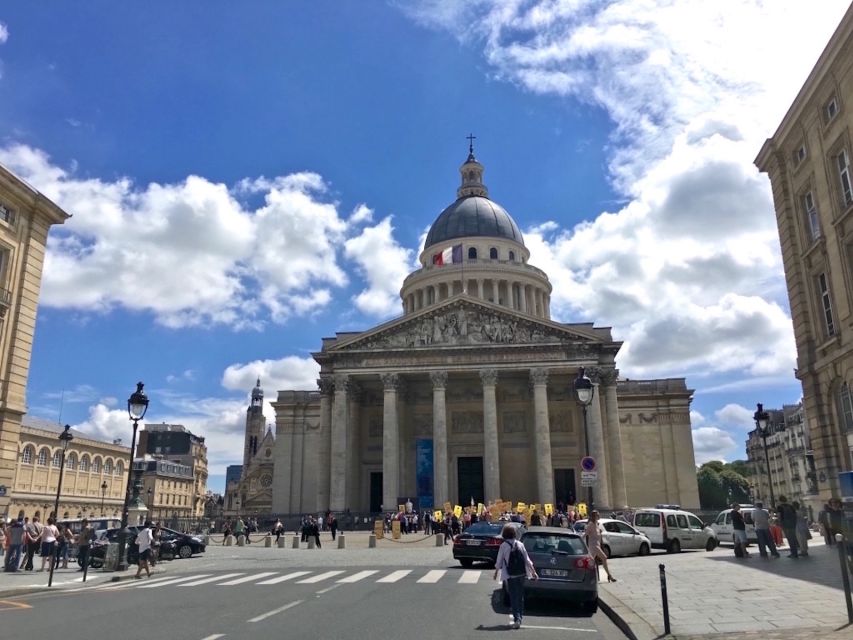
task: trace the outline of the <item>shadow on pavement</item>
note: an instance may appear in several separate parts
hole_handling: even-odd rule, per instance
[[[526,596],[524,603],[524,615],[533,615],[545,617],[576,618],[590,618],[593,614],[583,611],[581,605],[566,600],[539,598]],[[505,601],[502,589],[498,586],[491,595],[491,602],[493,611],[498,614],[508,615],[512,612]]]
[[[756,547],[750,547],[750,556],[746,558],[737,558],[733,555],[715,555],[709,558],[714,561],[734,564],[781,577],[801,580],[831,588],[842,589],[841,570],[837,547],[816,546],[810,547],[808,556],[802,556],[796,559],[788,558],[787,549],[780,549],[781,558],[761,558]]]

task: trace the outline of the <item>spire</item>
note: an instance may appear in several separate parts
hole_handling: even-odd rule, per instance
[[[470,133],[466,138],[469,140],[469,153],[465,162],[460,168],[460,172],[462,180],[461,186],[457,190],[457,198],[462,198],[472,196],[477,196],[488,197],[488,191],[483,182],[484,167],[476,160],[473,147],[473,142],[477,137]]]
[[[260,378],[258,377],[256,385],[251,394],[251,407],[259,407],[263,404],[263,400],[264,394],[262,389],[260,385]]]

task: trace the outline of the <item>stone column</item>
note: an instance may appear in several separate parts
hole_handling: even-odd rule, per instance
[[[549,503],[554,504],[553,466],[551,456],[550,429],[547,390],[548,370],[540,368],[530,370],[530,381],[533,387],[534,403],[534,449],[537,484],[538,501],[543,504]]]
[[[399,430],[397,404],[397,390],[400,380],[399,374],[393,373],[381,374],[384,390],[383,417],[383,506],[385,510],[396,508],[399,485]]]
[[[346,463],[347,485],[347,497],[346,501],[348,508],[354,511],[362,509],[360,490],[360,476],[361,446],[359,422],[360,416],[361,386],[352,380],[348,390],[348,408],[346,438],[346,446],[347,458]]]
[[[480,373],[483,389],[484,429],[484,500],[495,500],[501,497],[499,446],[497,424],[496,385],[498,375],[496,369],[482,369]],[[466,496],[460,496],[460,500],[465,500]]]
[[[601,372],[601,383],[603,390],[605,403],[607,456],[609,463],[609,476],[613,508],[620,509],[628,505],[623,463],[621,433],[618,408],[616,380],[619,372],[615,369],[606,369]]]
[[[608,463],[606,455],[601,408],[601,401],[600,370],[596,367],[588,367],[585,374],[592,380],[594,387],[594,393],[592,401],[588,409],[588,416],[589,448],[590,454],[596,461],[598,476],[597,484],[593,487],[594,491],[594,499],[596,507],[612,507],[610,496],[610,491],[608,475]]]
[[[433,371],[430,375],[433,386],[433,443],[434,485],[433,490],[435,507],[440,508],[449,498],[448,475],[447,434],[446,389],[447,371]]]
[[[527,285],[523,284],[519,284],[519,296],[520,310],[524,313],[528,313],[527,302]]]
[[[331,427],[329,472],[330,478],[330,510],[335,511],[343,511],[348,507],[346,503],[347,493],[347,449],[348,400],[347,395],[350,382],[348,375],[339,375],[334,377],[334,403]]]
[[[331,376],[322,376],[317,381],[320,392],[320,416],[318,454],[318,473],[317,504],[319,510],[324,511],[330,508],[330,470],[332,407],[334,387],[334,382]]]

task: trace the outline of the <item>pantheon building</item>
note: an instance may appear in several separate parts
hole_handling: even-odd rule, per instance
[[[273,404],[276,413],[272,481],[255,483],[255,494],[269,493],[273,513],[392,509],[408,499],[423,507],[505,500],[547,504],[586,499],[586,488],[581,486],[581,460],[587,451],[596,460],[595,503],[598,508],[640,507],[664,502],[698,509],[699,503],[689,410],[692,394],[684,379],[622,380],[615,365],[621,343],[613,340],[610,328],[587,323],[564,323],[551,320],[550,305],[552,286],[546,273],[532,265],[521,232],[510,214],[490,197],[483,180],[484,168],[471,151],[460,169],[461,181],[456,200],[435,218],[419,259],[420,267],[406,278],[401,289],[402,316],[364,331],[342,332],[324,339],[314,357],[321,367],[316,390],[280,390]],[[583,412],[572,386],[582,367],[595,386],[587,412],[588,444],[585,440]]]

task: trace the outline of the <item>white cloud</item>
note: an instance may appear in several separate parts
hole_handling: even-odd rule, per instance
[[[755,425],[753,418],[753,411],[750,410],[738,404],[731,403],[714,412],[718,421],[725,426],[735,427],[740,429],[749,430],[753,429]]]
[[[737,453],[738,445],[729,433],[717,427],[706,426],[692,429],[696,465],[700,465],[710,460],[728,460],[732,455]]]
[[[690,410],[690,422],[693,427],[699,427],[703,426],[706,422],[706,418],[697,410]]]
[[[468,46],[481,46],[494,74],[531,92],[573,98],[604,109],[614,122],[609,169],[615,189],[628,200],[626,206],[565,231],[550,223],[525,232],[532,263],[548,272],[553,284],[552,310],[556,318],[592,320],[614,326],[614,334],[626,343],[620,355],[620,368],[632,376],[711,373],[746,369],[751,376],[789,376],[796,356],[768,181],[752,165],[752,159],[797,92],[849,3],[835,0],[815,12],[812,3],[708,3],[701,0],[618,0],[606,3],[588,0],[570,2],[479,0],[467,3],[436,0],[402,7],[423,24],[449,30]]]
[[[353,211],[348,220],[348,224],[358,224],[364,222],[372,222],[374,211],[361,202]]]
[[[231,390],[244,392],[248,394],[255,385],[258,377],[267,395],[271,397],[279,390],[311,390],[316,389],[316,380],[319,375],[319,366],[314,359],[309,357],[303,358],[296,356],[287,356],[276,360],[258,360],[242,364],[234,364],[227,367],[223,374],[221,383],[224,388]]]
[[[72,388],[59,391],[49,392],[43,394],[44,399],[59,400],[64,403],[80,403],[91,402],[95,400],[99,397],[99,391],[92,386],[87,384],[79,384]]]
[[[0,44],[4,43],[8,40],[9,34],[8,27],[4,23],[0,22]]]

